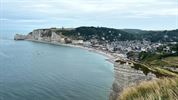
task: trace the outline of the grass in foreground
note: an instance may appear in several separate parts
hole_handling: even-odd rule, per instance
[[[120,96],[119,98],[118,96],[118,100],[178,100],[178,78],[163,78],[161,79],[157,79],[149,81],[144,81],[142,82],[138,85],[132,86],[125,89],[123,91]]]

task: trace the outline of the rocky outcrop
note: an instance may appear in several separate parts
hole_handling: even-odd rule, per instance
[[[35,30],[28,34],[26,39],[29,40],[41,41],[50,42],[57,43],[55,42],[66,43],[71,43],[72,42],[71,39],[60,34],[57,34],[55,31],[55,29],[38,29],[36,30]]]
[[[64,29],[61,29],[51,28],[49,29],[38,29],[34,30],[27,35],[25,36],[26,35],[21,35],[17,34],[14,38],[16,40],[25,40],[23,39],[34,41],[44,42],[59,43],[67,43],[65,44],[69,43],[78,44],[83,44],[83,40],[73,40],[67,36],[65,36],[61,33],[63,32],[58,32],[63,30],[64,31]],[[65,32],[66,31],[73,30],[71,29],[65,29]]]
[[[17,35],[14,36],[14,40],[25,40],[27,38],[26,35],[15,34]]]
[[[129,86],[137,84],[142,81],[145,80],[150,80],[157,77],[155,76],[157,75],[151,74],[153,73],[149,73],[146,75],[142,72],[144,71],[138,70],[133,68],[132,65],[127,64],[125,63],[126,64],[121,64],[117,62],[115,62],[114,67],[115,79],[113,83],[112,90],[112,92],[111,92],[109,100],[118,100],[118,99],[120,92],[122,92],[123,89]]]

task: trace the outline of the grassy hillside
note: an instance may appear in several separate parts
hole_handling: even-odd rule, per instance
[[[121,94],[121,95],[118,100],[177,100],[178,96],[178,78],[164,78],[162,79],[158,79],[150,81],[146,81],[142,82],[138,85],[137,85],[130,87],[129,87],[125,89],[124,90]]]
[[[164,59],[161,61],[167,64],[169,65],[167,66],[173,66],[178,67],[178,57],[168,57]]]
[[[147,53],[140,53],[140,62],[135,64],[134,68],[136,69],[140,69],[146,74],[150,72],[155,74],[155,75],[159,78],[154,80],[141,82],[140,84],[137,84],[133,86],[131,86],[123,90],[123,91],[119,97],[118,96],[119,100],[177,100],[178,98],[178,72],[174,70],[174,69],[178,67],[178,58],[177,54],[169,55],[165,54]],[[172,71],[170,68],[174,68],[173,69]]]
[[[150,54],[149,57],[146,58],[141,61],[141,62],[150,66],[159,67],[178,67],[178,57],[174,56],[169,56],[164,58],[160,57],[162,56],[158,54],[152,54],[154,55]]]
[[[161,77],[178,77],[178,73],[164,68],[156,66],[152,66],[145,64],[132,62],[134,63],[134,66],[131,67],[134,68],[138,70],[142,70],[145,75],[149,74],[147,73],[152,73],[156,75],[156,77],[160,78]]]
[[[171,48],[170,49],[169,51],[164,51],[164,48],[167,46],[163,47],[159,47],[159,49],[158,49],[154,52],[143,52],[139,53],[139,58],[138,56],[140,63],[142,63],[152,67],[169,68],[178,68],[178,44],[174,44],[176,45],[167,45]],[[174,51],[174,53],[171,52]]]

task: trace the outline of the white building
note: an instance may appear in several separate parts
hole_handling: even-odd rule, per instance
[[[72,40],[72,44],[83,44],[85,42],[82,40]]]

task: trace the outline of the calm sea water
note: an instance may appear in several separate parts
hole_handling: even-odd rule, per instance
[[[46,44],[24,41],[2,40],[1,38],[0,43],[0,100],[108,100],[109,93],[112,85],[113,79],[113,65],[105,60],[106,58],[98,54],[90,52],[82,49],[63,46],[58,46]]]

